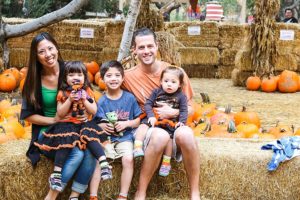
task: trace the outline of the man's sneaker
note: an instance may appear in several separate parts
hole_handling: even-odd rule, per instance
[[[136,148],[135,150],[134,148],[133,154],[134,158],[141,157],[145,156],[144,155],[144,152],[142,148]]]
[[[52,173],[49,178],[49,184],[51,189],[54,190],[61,192],[62,191],[62,187],[61,174],[59,173]]]
[[[161,165],[159,172],[160,177],[161,176],[165,176],[164,177],[169,175],[171,169],[171,165]]]

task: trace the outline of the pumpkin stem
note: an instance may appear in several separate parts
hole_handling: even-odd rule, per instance
[[[228,124],[228,126],[227,130],[229,133],[233,133],[237,132],[237,130],[235,124],[233,120],[230,120]]]
[[[225,112],[226,114],[230,114],[231,112],[232,107],[231,106],[230,104],[229,104],[225,106]]]
[[[208,104],[210,103],[210,99],[207,93],[200,93],[202,100],[203,103]]]
[[[2,126],[0,126],[1,131],[2,130],[1,134],[2,133],[6,134],[6,131],[4,127]]]
[[[246,106],[244,104],[242,107],[242,112],[246,112]]]
[[[291,125],[292,132],[294,133],[295,129],[295,126],[293,125]]]

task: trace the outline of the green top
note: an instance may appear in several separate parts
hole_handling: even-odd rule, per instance
[[[57,89],[49,89],[43,86],[42,87],[43,107],[43,111],[45,115],[45,116],[50,117],[54,117],[56,115],[57,107],[57,103],[56,99],[57,93]]]
[[[56,115],[57,107],[57,103],[56,99],[57,93],[57,89],[49,89],[43,86],[42,87],[42,91],[43,109],[44,115],[48,117],[54,117]],[[42,126],[40,133],[41,133],[46,130],[48,126],[44,126],[43,128]]]

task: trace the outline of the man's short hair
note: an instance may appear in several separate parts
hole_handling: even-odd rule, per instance
[[[155,43],[157,42],[156,35],[151,29],[145,27],[143,28],[137,29],[133,34],[132,43],[132,47],[135,47],[136,43],[135,42],[136,37],[139,36],[145,36],[152,35],[154,39]]]
[[[287,11],[291,11],[293,14],[293,10],[290,8],[286,8],[285,10],[285,14]]]

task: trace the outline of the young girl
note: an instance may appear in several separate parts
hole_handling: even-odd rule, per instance
[[[162,164],[159,171],[159,175],[164,176],[168,176],[171,168],[170,163],[172,152],[172,140],[174,136],[174,131],[180,126],[185,125],[188,115],[188,110],[187,99],[181,90],[183,83],[184,73],[180,68],[173,66],[169,66],[162,72],[161,77],[161,87],[153,91],[150,97],[146,101],[144,108],[148,118],[142,120],[142,123],[147,123],[152,127],[156,126],[162,128],[169,133],[171,139],[169,141],[164,153]],[[171,107],[175,109],[179,109],[179,116],[175,118],[169,119],[159,119],[155,112],[155,108],[164,105],[162,104],[167,104]],[[144,132],[136,135],[134,146],[134,157],[145,156],[142,148],[146,133]]]
[[[61,178],[61,170],[68,155],[72,148],[77,145],[82,149],[88,148],[97,159],[99,162],[101,170],[101,178],[104,180],[113,178],[110,167],[107,161],[103,150],[100,144],[107,140],[107,136],[95,122],[96,121],[90,120],[93,114],[94,116],[97,111],[97,107],[91,87],[87,77],[87,72],[83,63],[79,61],[66,62],[62,82],[57,97],[57,114],[60,118],[59,122],[51,126],[43,133],[43,137],[40,141],[35,143],[40,149],[48,151],[52,150],[56,150],[54,172],[50,175],[49,182],[50,186],[53,190],[62,191]]]

